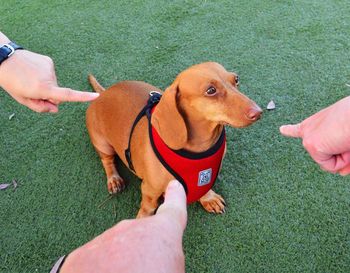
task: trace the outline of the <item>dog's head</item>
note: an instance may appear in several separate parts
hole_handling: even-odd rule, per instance
[[[166,143],[173,149],[183,148],[181,146],[187,139],[187,126],[186,122],[190,120],[199,122],[204,121],[240,128],[248,126],[260,118],[262,111],[258,105],[238,90],[239,80],[238,75],[232,72],[226,71],[224,67],[217,63],[209,62],[192,66],[179,74],[173,83],[165,91],[152,119],[152,123]]]

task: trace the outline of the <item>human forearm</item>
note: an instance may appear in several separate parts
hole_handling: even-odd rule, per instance
[[[160,206],[156,215],[150,217],[134,220],[126,220],[121,222],[86,244],[69,254],[60,271],[62,273],[99,272],[103,273],[112,272],[120,272],[129,273],[133,272],[176,273],[185,273],[185,261],[182,246],[182,239],[187,220],[186,201],[186,194],[181,184],[177,181],[175,182],[170,182],[165,194],[164,203]]]
[[[5,44],[10,42],[10,39],[4,34],[0,31],[0,45]]]

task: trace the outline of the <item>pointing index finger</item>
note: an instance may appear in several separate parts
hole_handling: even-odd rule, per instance
[[[53,87],[49,95],[49,99],[50,99],[62,102],[86,102],[91,101],[97,98],[99,95],[98,93],[86,92],[79,91],[71,89],[72,88]]]
[[[280,129],[281,134],[288,137],[301,138],[302,136],[301,127],[299,122],[298,124],[294,124],[284,125],[281,126]]]

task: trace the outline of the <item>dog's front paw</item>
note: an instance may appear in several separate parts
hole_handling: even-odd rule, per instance
[[[216,194],[213,190],[209,190],[203,197],[201,197],[199,201],[205,210],[211,213],[215,213],[220,214],[224,213],[225,211],[226,204],[222,196],[218,194]]]
[[[114,175],[110,177],[109,177],[107,181],[107,185],[108,191],[110,194],[114,194],[123,191],[125,187],[125,183],[123,179],[119,176],[118,175]]]

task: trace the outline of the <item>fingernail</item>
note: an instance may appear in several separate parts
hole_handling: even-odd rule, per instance
[[[179,181],[175,180],[171,180],[169,183],[167,188],[169,189],[173,188],[173,189],[182,187],[182,186]]]
[[[165,192],[165,199],[167,199],[170,197],[168,196],[178,195],[182,195],[182,192],[185,196],[185,190],[183,186],[179,181],[175,180],[171,180],[168,184],[168,185]]]

